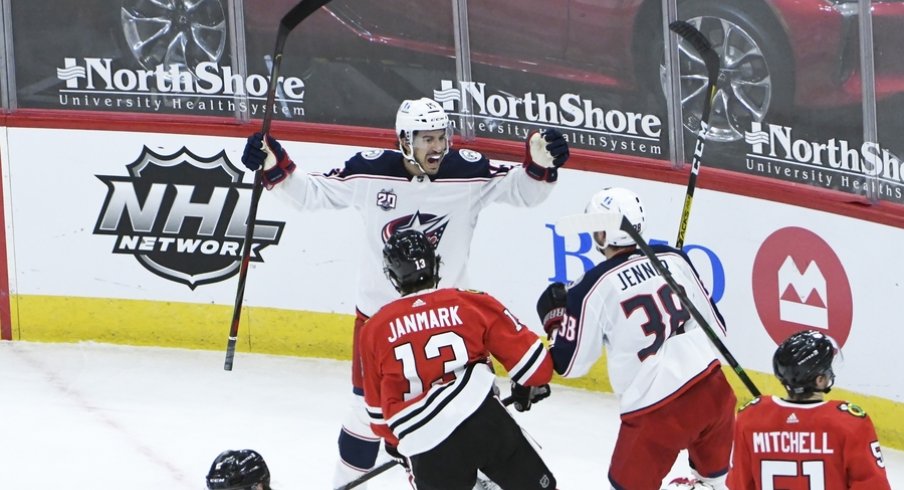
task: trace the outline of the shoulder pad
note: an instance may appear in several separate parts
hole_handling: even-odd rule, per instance
[[[471,178],[490,177],[490,161],[480,153],[466,149],[453,149],[445,156],[436,177],[438,179]]]
[[[459,149],[458,152],[462,159],[469,162],[477,162],[484,158],[482,154],[478,152],[468,149]]]
[[[379,149],[373,149],[360,152],[358,155],[362,158],[366,160],[375,160],[381,157],[385,150]]]
[[[762,400],[762,397],[756,397],[742,405],[738,412],[740,412],[748,408],[749,407],[756,405]]]
[[[357,153],[346,162],[341,174],[343,176],[358,175],[362,174],[371,175],[394,176],[406,176],[401,154],[397,151],[374,149]]]
[[[842,402],[837,405],[838,410],[848,413],[853,416],[859,418],[865,418],[868,414],[858,405],[853,403],[847,402]]]

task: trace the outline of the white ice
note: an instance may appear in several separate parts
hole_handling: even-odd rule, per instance
[[[0,489],[49,490],[177,490],[204,490],[204,476],[216,454],[225,449],[253,448],[261,453],[268,463],[276,490],[330,489],[338,431],[350,395],[348,362],[238,353],[231,373],[223,370],[224,352],[108,345],[92,343],[56,344],[0,341]],[[553,396],[516,417],[541,447],[543,456],[565,490],[609,488],[605,476],[619,422],[614,396],[555,386]],[[884,450],[892,487],[904,489],[904,452]],[[408,489],[400,469],[394,468],[370,481],[368,489]],[[668,477],[690,475],[682,458]]]

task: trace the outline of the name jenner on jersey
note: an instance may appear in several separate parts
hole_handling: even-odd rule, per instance
[[[617,276],[620,280],[622,284],[621,292],[629,288],[638,285],[651,278],[660,276],[658,272],[652,264],[648,261],[643,261],[618,273]],[[668,270],[668,263],[664,260],[660,260],[661,264]]]

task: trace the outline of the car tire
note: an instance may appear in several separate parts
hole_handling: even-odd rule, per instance
[[[207,61],[219,63],[228,62],[228,15],[223,0],[203,0],[189,3],[180,1],[167,3],[151,0],[121,0],[119,13],[120,37],[124,43],[124,54],[140,67],[152,71],[159,65],[169,66],[175,64],[182,69],[191,70],[200,62]]]
[[[719,0],[688,0],[678,4],[679,18],[686,20],[699,29],[710,41],[720,57],[723,71],[727,72],[726,82],[720,85],[710,116],[710,128],[707,134],[707,141],[730,142],[741,140],[753,121],[762,121],[768,117],[772,121],[782,120],[791,113],[794,96],[794,69],[787,37],[765,4],[751,1],[742,2]],[[682,118],[688,133],[693,134],[698,130],[706,84],[704,66],[679,50],[681,81]],[[660,33],[655,39],[638,45],[648,53],[654,53],[653,59],[658,61],[657,66],[642,68],[643,79],[647,81],[655,80],[660,94],[665,83],[661,29],[656,26],[653,30]],[[743,57],[737,56],[742,52],[749,54]],[[694,53],[688,45],[685,51]]]

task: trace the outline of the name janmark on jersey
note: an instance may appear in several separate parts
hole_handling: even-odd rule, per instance
[[[392,335],[386,339],[392,343],[409,333],[417,332],[422,330],[445,327],[451,327],[464,324],[458,314],[459,306],[455,306],[434,308],[426,311],[405,315],[390,321],[389,325]]]

